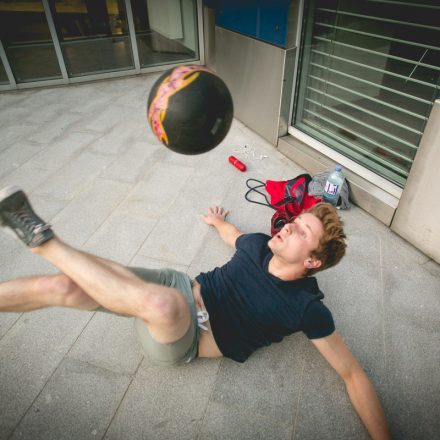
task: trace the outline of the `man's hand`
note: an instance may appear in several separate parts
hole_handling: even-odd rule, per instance
[[[208,210],[208,214],[202,216],[203,221],[209,225],[214,226],[220,221],[220,222],[224,222],[227,215],[228,215],[229,211],[224,210],[222,207],[214,206],[216,207],[210,207]]]
[[[230,246],[235,247],[235,243],[237,238],[243,233],[233,225],[225,220],[225,219],[229,212],[225,210],[221,207],[215,206],[217,207],[210,207],[207,214],[202,216],[203,221],[209,225],[214,226],[218,232],[223,241]]]

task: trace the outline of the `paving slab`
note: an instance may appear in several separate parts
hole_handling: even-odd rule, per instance
[[[227,359],[222,361],[204,418],[201,425],[200,438],[213,439],[290,439],[301,386],[302,344],[298,344],[298,337],[285,339],[282,344],[274,344],[270,347],[263,349],[252,355],[243,365]]]
[[[121,154],[116,155],[112,162],[101,171],[100,177],[104,178],[108,178],[122,182],[133,183],[137,182],[152,166],[152,161],[149,160],[156,148],[157,150],[161,146],[154,147],[142,142],[132,142],[130,146]]]
[[[139,215],[136,211],[130,211],[129,206],[124,203],[112,212],[109,216],[85,243],[83,249],[98,256],[119,262],[126,265],[131,261],[158,221],[152,218]]]
[[[189,365],[178,367],[163,368],[155,366],[145,359],[142,363],[121,404],[104,438],[110,440],[123,438],[160,440],[177,438],[191,440],[196,438],[204,419],[205,409],[209,401],[221,361],[213,359],[209,360],[198,359]],[[133,423],[134,419],[139,422]]]
[[[128,375],[116,373],[67,356],[62,362],[41,392],[29,410],[14,431],[10,439],[28,439],[32,440],[87,439],[102,438],[120,402],[131,379]]]
[[[82,151],[77,157],[73,158],[65,165],[52,174],[50,178],[36,188],[34,194],[48,196],[63,200],[71,200],[84,188],[88,187],[90,183],[111,160],[108,156],[93,153],[86,151]]]
[[[145,174],[136,184],[124,201],[124,205],[130,210],[135,210],[140,214],[154,218],[157,218],[167,213],[169,208],[179,196],[182,187],[194,170],[189,167],[160,162],[156,162],[151,166],[150,171]],[[175,216],[176,212],[172,214]]]
[[[143,358],[140,345],[137,340],[134,328],[134,318],[118,316],[109,312],[96,311],[87,326],[76,341],[69,353],[69,358],[117,373],[128,375],[133,375],[136,371],[140,363]]]
[[[122,201],[130,189],[130,185],[105,179],[95,178],[86,189],[79,193],[73,201],[54,218],[52,222],[55,230],[60,237],[74,245],[79,246],[85,242],[104,222],[111,213]]]
[[[11,433],[40,393],[42,389],[87,323],[91,316],[85,312],[62,309],[47,309],[23,314],[19,319],[0,340],[0,400],[0,412],[2,416],[0,420],[0,438],[5,438]]]
[[[8,174],[16,169],[21,165],[25,163],[40,151],[40,145],[35,143],[20,141],[18,141],[0,152],[0,178]]]
[[[71,161],[72,157],[78,156],[83,149],[95,139],[97,138],[97,134],[74,132],[70,132],[61,140],[59,140],[49,145],[31,160],[28,164],[29,166],[41,169],[57,170],[67,163]]]

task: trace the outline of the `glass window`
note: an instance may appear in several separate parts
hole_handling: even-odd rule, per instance
[[[51,4],[54,21],[69,77],[79,76],[130,69],[134,68],[133,59],[130,41],[124,0],[52,0]]]
[[[439,89],[440,71],[440,8],[437,1],[425,0],[421,3],[384,0],[357,1],[339,0],[318,0],[305,3],[301,64],[293,125],[367,168],[403,187],[408,175],[435,98]]]
[[[131,0],[140,63],[141,67],[146,67],[156,65],[182,62],[199,59],[198,48],[196,0],[146,0]]]
[[[39,80],[57,79],[62,77],[43,7],[41,0],[34,1],[30,0],[16,0],[12,1],[0,0],[0,37],[3,43],[10,64],[17,83]]]

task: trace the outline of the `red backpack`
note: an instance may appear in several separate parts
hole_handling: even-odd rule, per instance
[[[312,177],[308,174],[303,174],[292,179],[284,181],[276,181],[268,180],[264,183],[255,179],[247,179],[246,184],[249,189],[245,195],[246,200],[255,203],[270,207],[276,211],[273,215],[271,221],[271,235],[273,236],[279,232],[285,224],[290,222],[304,210],[306,210],[321,200],[308,194],[307,189]],[[256,192],[264,197],[266,203],[249,199],[249,193]],[[264,187],[270,197],[270,203],[265,194],[258,189]],[[251,182],[257,183],[255,186],[251,186]]]

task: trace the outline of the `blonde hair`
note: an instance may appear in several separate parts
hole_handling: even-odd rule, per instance
[[[312,252],[311,256],[316,259],[321,261],[322,263],[320,267],[315,269],[309,269],[307,272],[307,276],[312,275],[317,272],[336,265],[342,258],[345,254],[346,246],[345,240],[346,236],[343,230],[343,223],[334,207],[328,203],[320,202],[311,207],[307,212],[317,217],[321,222],[323,226],[324,232],[319,242],[317,249]]]

